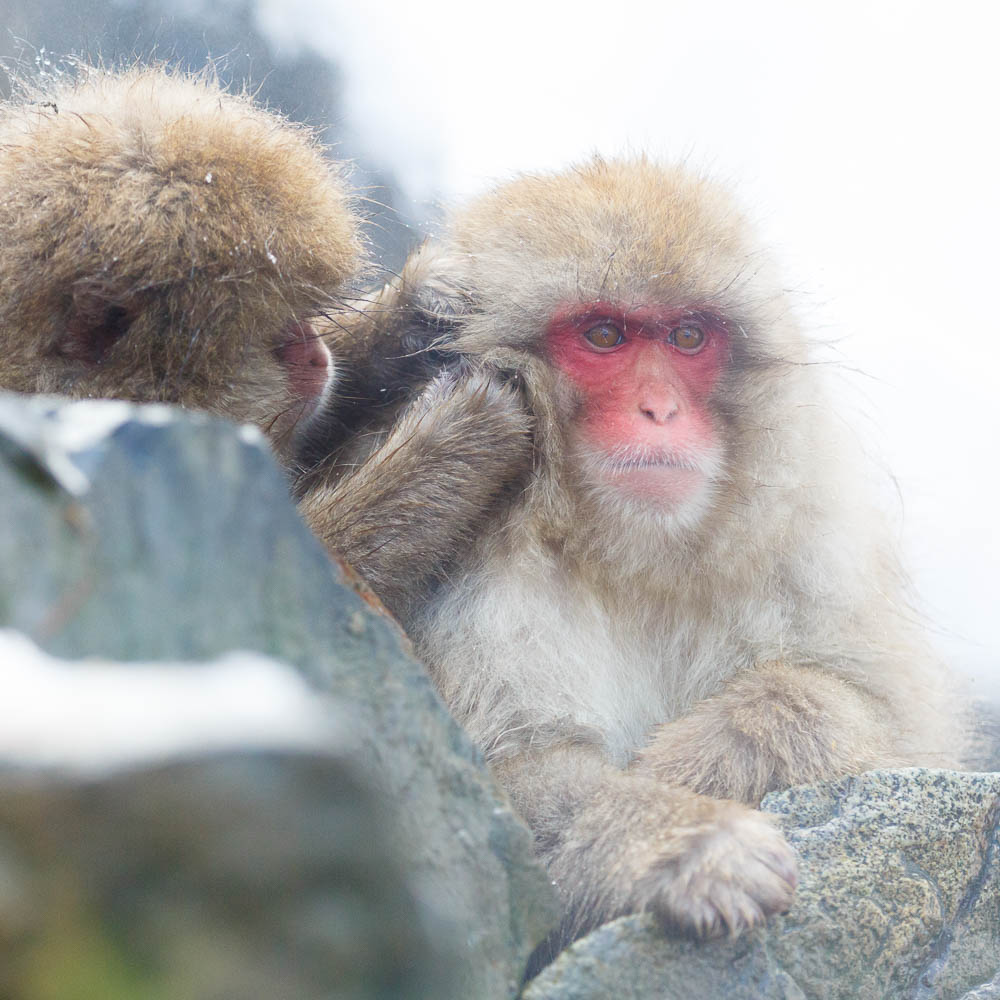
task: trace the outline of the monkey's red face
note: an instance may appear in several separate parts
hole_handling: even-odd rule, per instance
[[[708,402],[728,356],[728,340],[721,323],[711,316],[652,308],[626,309],[603,302],[560,310],[550,326],[548,342],[551,361],[574,383],[583,403],[573,431],[573,442],[597,482],[672,511],[703,496],[721,467],[722,447]]]

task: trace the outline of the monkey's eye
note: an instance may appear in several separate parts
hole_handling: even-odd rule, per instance
[[[609,323],[602,323],[586,331],[583,335],[591,345],[599,350],[608,350],[624,343],[625,338],[617,327]]]
[[[688,325],[675,328],[671,330],[668,340],[683,353],[694,354],[701,350],[705,343],[706,338],[703,329],[694,325]]]

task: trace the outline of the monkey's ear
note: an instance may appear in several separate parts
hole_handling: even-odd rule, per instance
[[[65,325],[65,335],[60,346],[60,353],[67,357],[94,364],[100,363],[115,344],[126,335],[138,312],[135,305],[127,305],[106,287],[88,282],[74,285],[71,303]]]

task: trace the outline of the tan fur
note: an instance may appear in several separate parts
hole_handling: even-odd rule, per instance
[[[0,387],[22,391],[180,403],[256,423],[268,432],[281,453],[290,454],[291,430],[304,408],[274,353],[288,324],[327,309],[360,262],[357,222],[341,178],[307,131],[255,106],[248,97],[224,93],[209,74],[193,77],[159,68],[135,68],[121,72],[80,66],[77,78],[49,84],[24,83],[19,94],[0,106],[0,374]],[[73,331],[128,327],[100,358],[80,357]]]
[[[419,308],[410,299],[415,263],[393,287],[358,304],[341,296],[342,285],[360,266],[359,224],[342,179],[308,132],[254,105],[247,96],[225,93],[208,73],[195,77],[155,67],[114,71],[80,65],[77,78],[47,85],[26,83],[0,110],[0,389],[176,403],[255,423],[267,432],[285,466],[300,474],[298,489],[303,515],[333,552],[353,562],[391,608],[405,614],[415,596],[432,588],[457,550],[468,546],[505,488],[531,468],[530,420],[516,393],[487,372],[472,374],[426,367],[426,392],[413,404],[390,405],[379,391],[365,406],[351,387],[376,377],[364,364],[376,336],[381,355],[406,354],[405,344],[388,344],[397,331],[403,338]],[[335,375],[318,401],[294,391],[294,367],[282,354],[294,325],[313,320],[301,337],[327,336],[334,350]],[[338,428],[342,419],[369,421],[347,447]]]
[[[616,163],[597,160],[564,174],[525,177],[487,195],[456,215],[425,267],[423,309],[442,323],[425,341],[478,364],[517,373],[536,421],[536,472],[524,493],[450,570],[442,593],[405,622],[448,703],[486,753],[535,832],[539,850],[568,904],[567,934],[624,911],[649,908],[668,925],[699,934],[741,930],[788,905],[795,879],[793,851],[752,807],[768,789],[892,764],[951,764],[959,746],[949,687],[909,606],[889,533],[861,485],[861,456],[826,390],[776,276],[728,196],[700,177],[640,160]],[[708,406],[723,456],[710,488],[693,509],[677,514],[642,506],[593,481],[571,437],[580,399],[544,354],[543,333],[557,308],[596,301],[710,311],[724,317],[732,355]]]
[[[398,278],[350,308],[332,315],[323,332],[344,373],[330,406],[310,431],[302,450],[302,466],[296,488],[304,517],[320,539],[358,568],[382,600],[402,621],[409,621],[427,603],[455,561],[473,545],[479,533],[529,477],[532,461],[532,422],[515,385],[506,384],[495,365],[472,370],[433,349],[436,341],[445,336],[446,318],[434,313],[434,253],[416,252]]]
[[[363,439],[364,448],[338,453],[311,482],[299,505],[308,525],[336,553],[357,567],[384,604],[403,621],[427,600],[430,591],[460,552],[474,543],[477,527],[487,522],[501,492],[523,477],[530,464],[530,419],[514,393],[483,374],[459,378],[444,374],[435,379],[392,425],[388,434],[373,432]]]

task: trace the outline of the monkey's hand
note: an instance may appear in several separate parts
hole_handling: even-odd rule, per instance
[[[626,853],[624,868],[631,886],[627,908],[651,911],[667,927],[699,937],[709,937],[728,932],[731,936],[763,923],[768,915],[789,909],[798,877],[795,853],[765,815],[728,801],[705,798],[696,799],[670,794],[671,816],[663,816],[660,827],[635,837],[635,846]]]
[[[670,785],[681,785],[706,795],[758,804],[767,791],[882,767],[899,766],[904,762],[891,752],[889,738],[894,730],[875,697],[823,669],[769,662],[733,677],[719,693],[696,705],[688,714],[659,728],[633,765],[633,773],[654,777]]]
[[[301,501],[301,510],[310,526],[327,547],[354,565],[384,602],[402,620],[429,595],[434,582],[473,539],[509,495],[526,482],[532,467],[531,419],[516,389],[504,384],[492,373],[480,371],[460,376],[450,373],[438,375],[406,410],[372,452],[330,466],[326,476],[315,481]]]
[[[562,937],[568,941],[596,924],[627,912],[650,911],[667,928],[699,937],[736,934],[762,923],[767,916],[789,908],[798,876],[794,852],[767,817],[735,802],[712,799],[615,768],[585,750],[564,747],[498,762],[495,771],[534,830],[538,849],[569,909]]]

